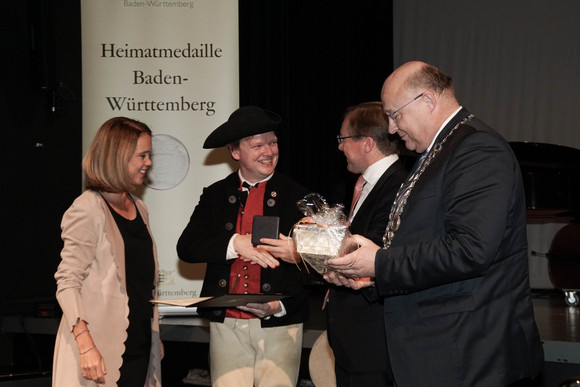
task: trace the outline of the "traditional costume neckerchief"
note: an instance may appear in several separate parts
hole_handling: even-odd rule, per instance
[[[470,114],[454,126],[444,138],[433,146],[430,151],[424,154],[417,162],[415,170],[407,180],[401,184],[390,212],[388,222],[383,239],[383,248],[389,248],[396,232],[400,226],[402,213],[413,188],[423,173],[433,160],[440,152],[443,145],[454,132],[458,128],[475,117],[473,114]]]

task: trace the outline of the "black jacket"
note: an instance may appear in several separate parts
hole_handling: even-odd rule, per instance
[[[328,315],[328,326],[329,342],[333,350],[337,364],[347,372],[384,372],[390,368],[384,326],[384,313],[382,300],[369,301],[364,293],[371,290],[367,289],[356,291],[346,287],[332,287],[329,294]],[[362,204],[351,223],[349,230],[352,234],[360,234],[372,240],[382,246],[382,239],[388,220],[389,212],[397,191],[407,174],[401,160],[397,160],[384,172]]]
[[[189,222],[178,241],[177,248],[178,255],[181,260],[191,263],[208,263],[200,296],[218,296],[226,294],[230,288],[229,279],[231,265],[234,260],[225,260],[228,243],[235,230],[239,207],[238,190],[240,182],[236,171],[225,178],[204,189],[198,204],[195,208]],[[281,326],[303,322],[307,316],[308,309],[306,300],[309,293],[304,285],[307,280],[307,274],[303,265],[300,269],[295,265],[280,261],[281,265],[275,269],[261,269],[261,293],[266,294],[283,293],[293,296],[282,301],[287,312],[285,316],[279,318],[273,316],[269,319],[262,319],[262,327]],[[280,232],[285,235],[289,234],[294,224],[303,216],[295,204],[311,191],[278,172],[276,172],[267,183],[264,198],[263,215],[280,216]],[[204,309],[200,308],[200,314],[213,321],[223,322],[225,315],[225,309],[221,308]]]

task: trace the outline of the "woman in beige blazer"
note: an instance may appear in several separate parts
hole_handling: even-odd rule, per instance
[[[159,320],[156,308],[149,301],[157,294],[157,259],[155,245],[150,230],[147,210],[143,202],[131,194],[143,181],[146,171],[151,165],[151,131],[145,124],[128,118],[116,117],[105,122],[98,131],[83,162],[87,188],[64,214],[61,225],[64,244],[61,254],[61,262],[55,275],[57,283],[57,298],[63,313],[56,339],[53,369],[53,386],[63,387],[94,386],[161,386],[161,344],[159,336]]]

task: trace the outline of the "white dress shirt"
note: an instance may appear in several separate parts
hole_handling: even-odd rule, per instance
[[[360,197],[348,221],[350,223],[358,211],[358,210],[366,198],[378,181],[385,171],[395,162],[399,159],[398,155],[394,154],[385,157],[371,165],[363,172],[363,177],[366,182],[364,186]]]

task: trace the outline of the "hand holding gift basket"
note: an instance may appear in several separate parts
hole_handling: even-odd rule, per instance
[[[292,234],[296,248],[302,259],[319,273],[324,274],[332,270],[324,264],[325,259],[341,256],[359,247],[351,241],[348,223],[344,211],[344,206],[340,204],[330,206],[322,196],[312,192],[296,203],[298,207],[306,217],[294,225]]]

